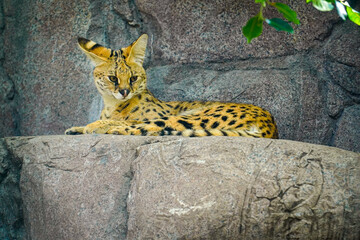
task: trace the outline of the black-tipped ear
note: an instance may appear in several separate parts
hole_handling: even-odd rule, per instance
[[[94,62],[96,66],[107,61],[109,58],[111,54],[111,49],[106,48],[90,40],[80,37],[78,37],[78,44],[81,50]]]
[[[81,46],[85,46],[86,42],[87,43],[91,41],[82,37],[78,37],[78,44]]]

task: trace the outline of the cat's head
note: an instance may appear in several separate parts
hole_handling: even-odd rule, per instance
[[[145,33],[129,46],[120,50],[112,50],[104,47],[90,40],[82,38],[78,38],[78,43],[81,49],[92,61],[95,65],[94,76],[95,83],[97,88],[104,98],[113,98],[119,100],[126,100],[146,89],[146,74],[143,65],[148,36]]]

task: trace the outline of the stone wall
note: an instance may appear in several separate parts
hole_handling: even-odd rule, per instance
[[[23,137],[0,139],[0,239],[20,239],[24,236],[28,239],[84,239],[275,239],[360,239],[360,218],[360,154],[332,147],[285,140],[233,138],[221,137],[193,138],[96,135],[70,136],[54,136]]]
[[[113,48],[127,46],[143,32],[150,34],[146,64],[150,88],[156,96],[164,100],[212,100],[242,102],[257,104],[272,112],[277,121],[281,138],[335,146],[354,151],[360,152],[360,113],[359,109],[360,97],[360,31],[354,23],[340,21],[335,11],[323,14],[301,1],[285,1],[299,13],[301,25],[297,26],[294,35],[278,32],[266,26],[261,37],[248,45],[240,30],[249,18],[259,10],[252,0],[185,1],[164,1],[134,0],[114,1],[106,0],[50,1],[0,0],[0,44],[4,46],[0,51],[0,122],[0,136],[62,134],[69,126],[86,124],[98,118],[102,105],[101,99],[94,86],[91,75],[92,65],[76,47],[76,36],[83,36]],[[268,11],[268,16],[277,16],[276,12]]]

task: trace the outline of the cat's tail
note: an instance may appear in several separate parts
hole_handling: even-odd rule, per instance
[[[264,137],[260,132],[256,132],[247,130],[239,130],[217,129],[188,129],[181,131],[172,130],[168,130],[164,129],[159,132],[148,133],[148,135],[159,136],[171,135],[176,136],[194,137],[215,136],[221,136],[240,137],[238,136],[248,137],[259,138]],[[275,134],[269,137],[270,138],[277,138],[277,134]]]

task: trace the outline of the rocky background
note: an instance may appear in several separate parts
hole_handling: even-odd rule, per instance
[[[277,121],[281,138],[328,145],[360,152],[360,28],[353,23],[340,20],[335,11],[328,13],[319,12],[304,1],[284,1],[298,12],[301,23],[292,35],[280,33],[266,26],[261,37],[248,45],[240,30],[249,18],[259,11],[253,0],[219,0],[215,1],[195,0],[189,1],[121,0],[76,0],[53,1],[31,0],[0,0],[0,136],[62,134],[66,128],[76,125],[83,125],[97,119],[102,107],[101,99],[94,86],[91,75],[92,66],[76,46],[76,36],[84,36],[108,47],[117,48],[127,46],[142,33],[149,33],[148,55],[145,65],[148,73],[149,87],[158,98],[165,100],[214,100],[252,103],[268,109]],[[269,11],[267,17],[280,16],[275,12]]]

